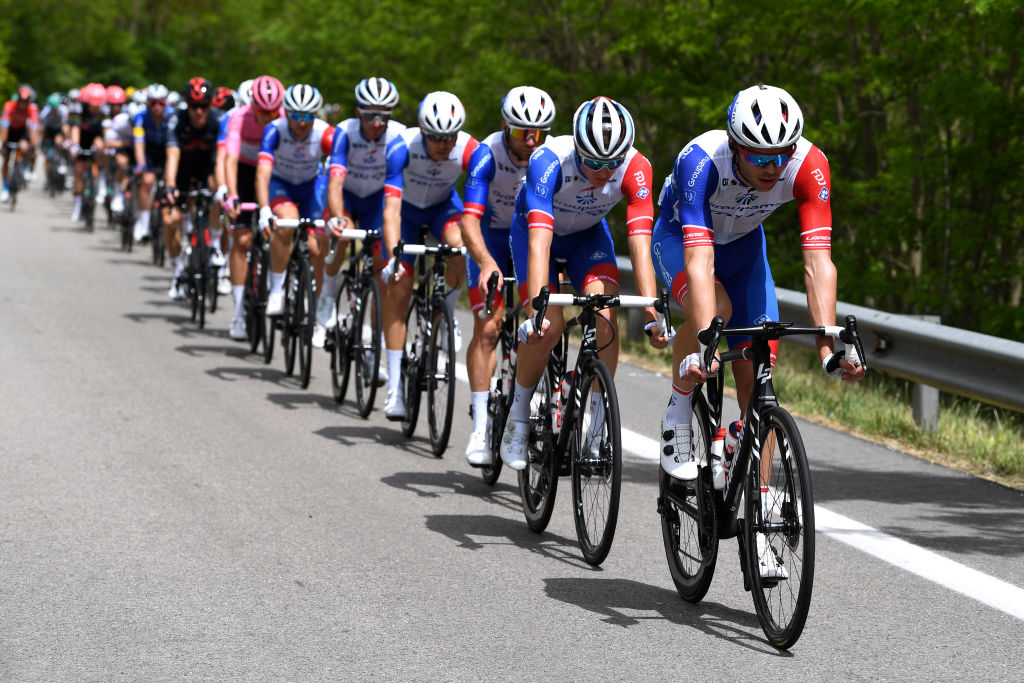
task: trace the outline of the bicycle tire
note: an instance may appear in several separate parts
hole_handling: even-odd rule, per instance
[[[406,418],[401,422],[403,435],[408,438],[414,433],[418,419],[422,389],[421,384],[424,372],[424,354],[426,347],[423,337],[425,333],[421,330],[422,318],[419,314],[417,297],[414,293],[406,317],[406,341],[402,360],[403,394],[406,410]]]
[[[260,307],[261,295],[261,285],[265,288],[265,281],[261,283],[260,273],[261,269],[259,254],[254,248],[250,248],[247,253],[246,272],[243,294],[243,307],[246,323],[246,331],[250,352],[254,353],[258,352],[264,330]]]
[[[491,457],[491,464],[481,467],[481,475],[484,483],[490,486],[494,486],[498,480],[503,466],[503,462],[500,456],[500,445],[511,403],[512,394],[510,382],[514,371],[512,360],[513,349],[506,349],[504,339],[500,345],[501,356],[498,361],[498,376],[493,389],[489,392],[487,408],[488,412],[488,447]]]
[[[621,489],[621,474],[622,466],[620,420],[617,396],[610,369],[598,358],[583,367],[580,383],[580,404],[572,426],[569,444],[574,518],[579,546],[587,563],[597,567],[606,559],[614,540]],[[594,405],[591,400],[595,384],[599,386],[602,397],[597,405],[602,407],[605,419],[594,418],[592,411]],[[594,432],[594,422],[600,423],[599,431]]]
[[[528,458],[527,467],[517,473],[520,495],[528,527],[539,534],[547,527],[553,511],[558,485],[560,456],[556,452],[556,446],[551,421],[552,387],[556,386],[549,366],[542,374],[535,389],[531,404],[530,433],[528,441]]]
[[[297,334],[296,302],[298,291],[298,276],[296,264],[288,264],[284,286],[284,300],[281,321],[281,341],[283,348],[286,377],[294,374],[297,347]]]
[[[703,467],[696,482],[685,482],[671,478],[663,469],[659,468],[659,507],[665,552],[673,582],[680,596],[688,602],[697,603],[705,596],[711,584],[716,567],[719,544],[717,506],[708,468]],[[712,442],[710,417],[706,399],[703,393],[695,392],[693,402],[693,420],[694,456],[700,458],[702,454],[705,462],[710,462],[710,447]],[[705,518],[701,525],[697,495],[703,496]]]
[[[431,308],[431,314],[436,317],[432,326],[426,370],[428,426],[432,450],[436,457],[442,457],[450,437],[455,395],[454,319],[451,311],[443,300],[435,299],[435,304]]]
[[[163,220],[162,213],[154,200],[154,205],[150,210],[150,237],[152,252],[153,264],[162,267],[164,266],[163,229]]]
[[[209,286],[208,272],[209,268],[209,254],[206,241],[207,233],[206,227],[200,228],[196,225],[194,235],[195,245],[192,252],[197,256],[194,265],[196,305],[198,312],[198,329],[204,329]]]
[[[308,388],[310,382],[313,347],[312,346],[312,337],[315,321],[316,297],[313,285],[313,275],[312,266],[304,262],[300,265],[299,274],[299,287],[296,303],[296,316],[297,326],[296,341],[298,353],[300,386],[304,389]]]
[[[380,337],[381,333],[382,307],[379,286],[373,276],[363,278],[359,305],[354,326],[350,333],[353,345],[351,355],[355,365],[356,393],[358,412],[362,418],[366,418],[372,410],[377,390],[377,381],[381,359]],[[367,314],[370,319],[367,325]]]
[[[337,324],[332,333],[334,339],[331,366],[332,388],[334,399],[337,403],[342,403],[347,393],[352,370],[352,352],[354,321],[354,280],[346,274],[342,276],[336,300]]]
[[[775,406],[764,411],[761,416],[762,454],[769,450],[772,454],[768,464],[767,494],[759,482],[758,461],[753,460],[745,484],[745,519],[743,535],[748,577],[758,620],[770,644],[779,649],[788,649],[796,643],[802,633],[810,605],[813,585],[815,528],[812,490],[806,452],[795,421],[785,409]],[[757,535],[763,532],[767,535],[765,552],[774,552],[789,575],[783,580],[767,580],[760,577]],[[762,503],[762,495],[769,498]]]

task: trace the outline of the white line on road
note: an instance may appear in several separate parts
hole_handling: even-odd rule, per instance
[[[1024,621],[1024,589],[897,538],[815,504],[816,530],[832,538],[893,565],[1006,613]],[[659,442],[622,426],[622,449],[643,460],[653,461],[659,458]],[[467,367],[460,362],[456,367],[456,375],[459,380],[468,382]]]

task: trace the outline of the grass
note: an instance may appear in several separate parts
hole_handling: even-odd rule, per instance
[[[911,382],[870,370],[865,380],[857,384],[839,383],[823,374],[816,352],[785,343],[781,348],[774,374],[774,384],[780,403],[795,415],[813,422],[840,429],[898,450],[1024,491],[1024,415],[947,394],[942,394],[937,432],[932,433],[919,428],[913,420],[911,405]],[[622,333],[622,359],[665,374],[671,373],[671,352],[654,350],[645,342],[627,340]],[[733,387],[731,374],[726,383]]]

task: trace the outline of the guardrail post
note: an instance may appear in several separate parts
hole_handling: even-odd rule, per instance
[[[940,389],[916,382],[912,387],[912,412],[915,423],[922,429],[933,433],[937,431],[940,399]],[[941,316],[933,315],[913,315],[907,317],[913,317],[928,322],[941,323]]]

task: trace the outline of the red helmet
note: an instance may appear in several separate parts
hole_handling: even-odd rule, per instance
[[[98,107],[102,106],[106,101],[106,90],[102,84],[98,83],[90,83],[80,92],[80,100],[86,104]]]
[[[193,77],[186,85],[182,92],[183,101],[188,105],[209,105],[213,98],[215,90],[211,82],[204,78],[200,77]]]
[[[23,101],[32,102],[35,98],[35,93],[31,86],[22,83],[17,90],[17,99]]]
[[[234,107],[235,101],[234,95],[231,89],[223,86],[217,88],[211,103],[213,107],[223,110],[226,110]]]
[[[127,98],[124,89],[117,85],[110,85],[105,89],[106,101],[110,104],[124,104]]]
[[[284,98],[285,90],[281,82],[277,79],[268,75],[264,75],[257,78],[253,81],[251,92],[251,104],[258,109],[265,111],[277,111],[280,107]]]

